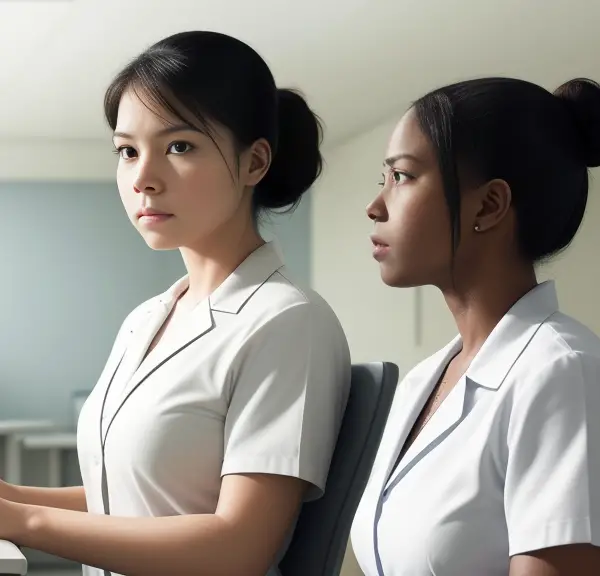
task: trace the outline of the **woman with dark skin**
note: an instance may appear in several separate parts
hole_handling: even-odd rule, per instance
[[[374,252],[384,283],[394,287],[436,286],[440,289],[456,321],[459,337],[412,370],[398,388],[381,446],[354,523],[352,541],[359,562],[366,576],[597,576],[600,569],[600,340],[586,327],[559,311],[553,282],[537,283],[534,264],[566,248],[582,222],[588,194],[588,168],[600,165],[600,86],[584,78],[566,83],[553,93],[522,80],[493,78],[465,82],[438,89],[418,100],[399,122],[389,142],[382,189],[366,210],[374,225]]]

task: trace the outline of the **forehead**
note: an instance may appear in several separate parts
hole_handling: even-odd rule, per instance
[[[131,89],[127,89],[123,94],[119,103],[117,122],[117,131],[130,132],[135,128],[137,130],[144,130],[159,129],[182,123],[171,112],[159,107],[148,99]]]
[[[414,110],[410,109],[401,119],[396,126],[393,131],[389,141],[386,156],[388,158],[404,155],[414,156],[420,160],[426,162],[435,160],[435,157],[432,145],[422,130],[420,126]]]

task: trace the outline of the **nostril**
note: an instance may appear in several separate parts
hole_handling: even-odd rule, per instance
[[[367,215],[370,220],[375,221],[377,220],[377,216],[376,212],[371,209],[371,207],[368,207],[367,210]]]

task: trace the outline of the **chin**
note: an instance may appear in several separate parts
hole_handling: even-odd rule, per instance
[[[154,234],[143,234],[142,236],[148,247],[156,251],[167,251],[174,250],[178,249],[180,245],[171,238]]]
[[[380,268],[380,273],[382,281],[388,286],[396,288],[413,288],[422,285],[418,280],[415,275],[410,273],[410,271],[391,267],[381,263]]]

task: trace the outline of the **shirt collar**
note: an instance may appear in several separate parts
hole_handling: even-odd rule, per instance
[[[224,282],[213,291],[209,298],[211,309],[215,311],[237,314],[243,306],[258,289],[278,270],[283,267],[283,258],[280,251],[274,242],[266,242],[252,253],[226,278]],[[189,280],[187,274],[171,286],[159,299],[164,304],[171,304],[176,301],[187,288]]]
[[[466,373],[466,377],[473,382],[481,386],[492,389],[498,389],[515,363],[527,346],[538,330],[548,318],[558,311],[558,301],[554,282],[548,281],[538,285],[516,302],[495,327],[475,357]]]

